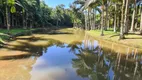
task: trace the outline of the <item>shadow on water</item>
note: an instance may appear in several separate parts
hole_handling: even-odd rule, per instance
[[[15,59],[13,60],[19,59],[30,58],[28,57],[34,56],[38,56],[38,57],[42,55],[43,53],[43,51],[47,51],[48,47],[54,46],[55,45],[59,47],[64,47],[64,43],[61,42],[57,40],[51,39],[46,40],[46,44],[45,42],[46,45],[40,45],[36,46],[32,44],[30,44],[30,42],[34,42],[40,40],[45,40],[43,39],[42,39],[30,37],[31,38],[24,38],[25,41],[26,39],[26,42],[21,42],[19,41],[17,42],[21,45],[10,45],[3,47],[9,50],[14,50],[28,52],[29,54],[14,55],[10,56],[2,56],[1,55],[0,60],[8,60]],[[18,38],[20,39],[24,40],[22,38]]]

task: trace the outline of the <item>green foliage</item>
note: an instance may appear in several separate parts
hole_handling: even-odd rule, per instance
[[[10,5],[15,5],[15,0],[9,0],[6,2]]]
[[[12,12],[10,13],[15,13],[16,11],[16,9],[13,5],[10,10]]]
[[[86,18],[90,18],[89,17],[93,20],[93,15],[97,16],[96,17],[96,25],[100,25],[101,23],[101,15],[103,11],[104,15],[104,20],[106,17],[106,7],[108,10],[108,16],[110,21],[111,27],[114,23],[113,19],[115,14],[121,19],[121,12],[122,0],[74,0],[74,1],[71,5],[70,3],[70,8],[66,9],[64,5],[62,4],[55,7],[57,8],[52,8],[47,5],[43,0],[0,0],[0,21],[3,26],[5,22],[6,23],[4,19],[6,18],[5,14],[6,10],[6,4],[8,8],[8,12],[11,16],[8,17],[10,18],[14,18],[9,20],[9,21],[14,19],[17,20],[17,24],[18,22],[17,26],[15,24],[16,24],[16,22],[14,21],[14,25],[13,26],[25,27],[24,26],[26,25],[28,28],[29,26],[36,27],[42,27],[57,26],[55,25],[62,26],[71,26],[74,24],[83,24],[84,26],[85,22],[85,16],[87,16]],[[134,3],[134,1],[130,0],[129,9],[128,19],[132,19],[130,18],[132,15],[132,11]],[[140,19],[140,13],[139,13],[135,16],[137,17],[138,25],[139,27]],[[115,10],[114,4],[118,5],[117,6],[117,10]],[[140,2],[137,2],[138,7],[140,7]],[[88,13],[89,11],[89,15],[86,15],[88,14],[84,12],[85,9]],[[90,25],[88,21],[90,19],[86,20],[87,24]],[[96,14],[92,11],[94,10],[97,11]],[[9,25],[12,25],[12,21],[10,22],[11,24]],[[104,9],[102,10],[102,5]],[[93,21],[92,22],[91,24],[93,24]],[[24,23],[19,23],[22,22]]]

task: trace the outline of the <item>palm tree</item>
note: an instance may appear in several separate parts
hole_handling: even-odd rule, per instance
[[[142,8],[141,7],[140,34],[142,34]],[[141,6],[142,7],[142,6]]]
[[[125,15],[124,20],[124,33],[128,33],[128,27],[127,18],[128,8],[129,4],[129,0],[126,0],[126,5],[125,9],[125,13],[124,17]]]
[[[102,11],[101,18],[101,36],[104,36],[104,31],[103,33],[104,27],[104,6],[105,5],[101,6]]]
[[[105,35],[104,34],[103,32],[104,28],[104,12],[105,8],[104,10],[105,6],[106,0],[87,0],[85,3],[84,7],[85,9],[88,8],[96,8],[100,5],[97,4],[101,4],[101,36]]]
[[[4,1],[6,2],[6,22],[8,32],[10,29],[10,18],[9,20],[10,16],[10,15],[8,7],[8,0]]]
[[[137,0],[134,1],[134,6],[133,4],[134,8],[132,18],[131,27],[130,31],[133,32],[134,30],[134,24],[135,20],[136,8],[136,4]]]
[[[67,48],[68,46],[70,48],[70,52],[74,52],[72,53],[76,54],[76,50],[78,50],[80,48],[78,47],[82,45],[82,42],[74,41],[70,43],[71,44],[68,44]]]
[[[101,12],[100,8],[98,8],[98,5],[100,4],[96,4],[100,2],[98,1],[100,0],[75,0],[74,3],[76,4],[80,4],[81,5],[80,8],[81,12],[82,10],[86,11],[84,12],[85,18],[85,25],[87,26],[85,26],[87,30],[94,29],[95,27],[96,19],[95,15],[96,17],[96,12],[97,10],[100,14]],[[93,14],[93,19],[92,21],[92,16],[91,11]],[[93,25],[91,24],[94,23]],[[93,13],[92,11],[93,9]]]
[[[10,15],[11,15],[10,12],[13,13],[17,12],[16,11],[16,9],[15,5],[17,5],[21,7],[23,7],[19,2],[18,0],[5,0],[4,5],[5,3],[5,8],[6,22],[7,29],[9,32],[11,24],[9,23],[11,23],[10,20],[11,22]]]
[[[84,11],[82,10],[84,10],[85,20],[85,24],[86,30],[90,30],[91,28],[91,15],[90,17],[91,13],[91,9],[90,8],[84,9],[84,7],[86,0],[75,0],[74,3],[75,4],[80,4],[81,6],[80,5],[80,10]]]
[[[124,31],[124,10],[125,4],[125,0],[123,0],[123,2],[121,10],[121,24],[120,35],[120,39],[124,39],[125,38],[124,33],[123,29]]]

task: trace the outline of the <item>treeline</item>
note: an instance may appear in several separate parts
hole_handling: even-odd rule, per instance
[[[75,0],[71,5],[70,3],[70,8],[66,9],[64,5],[62,4],[55,7],[57,8],[52,8],[47,5],[44,1],[38,0],[0,0],[0,27],[2,28],[6,28],[10,31],[10,28],[15,28],[17,27],[26,29],[28,28],[43,27],[58,26],[56,27],[63,26],[69,26],[80,27],[87,30],[101,29],[101,33],[102,37],[104,35],[103,31],[112,28],[114,32],[120,32],[120,39],[121,39],[125,38],[125,34],[137,32],[139,32],[139,34],[142,34],[142,1],[140,0]]]
[[[76,19],[76,15],[80,15],[80,13],[78,12],[73,13],[72,9],[65,9],[63,4],[59,5],[55,8],[52,8],[47,5],[44,1],[38,0],[0,0],[0,28],[7,28],[7,30],[10,30],[12,28],[22,28],[26,29],[29,28],[42,27],[61,26],[72,26]],[[81,21],[77,20],[77,21],[81,23]]]
[[[85,19],[85,29],[88,30],[101,29],[101,33],[102,37],[104,35],[103,31],[106,30],[110,29],[108,28],[113,28],[113,31],[116,32],[120,31],[120,39],[126,38],[125,37],[124,35],[129,33],[130,32],[140,32],[141,35],[142,33],[142,0],[76,0],[72,3],[77,6],[79,7],[75,7],[80,9],[78,10],[83,12],[81,13],[84,13]]]

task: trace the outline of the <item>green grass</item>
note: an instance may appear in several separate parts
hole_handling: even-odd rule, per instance
[[[119,32],[116,33],[110,30],[106,31],[104,31],[104,36],[101,36],[101,30],[90,30],[92,31],[87,31],[88,33],[94,36],[101,37],[99,38],[104,38],[108,39],[113,36],[113,38],[117,38],[114,36],[119,35]]]
[[[6,29],[0,29],[0,37],[2,40],[6,40],[10,37],[6,34],[9,33],[13,35],[23,32],[27,31],[29,31],[24,29],[20,28],[22,29],[18,28],[19,29],[15,28],[17,29],[12,29],[9,31]]]
[[[97,39],[105,40],[114,42],[126,45],[136,47],[138,48],[142,48],[142,44],[141,46],[142,42],[142,35],[135,34],[131,34],[125,35],[125,38],[127,39],[119,40],[119,32],[115,33],[111,30],[107,31],[104,31],[104,36],[100,36],[101,32],[100,30],[90,30],[92,31],[87,31],[88,34],[96,38]]]
[[[4,33],[17,34],[18,33],[28,31],[24,29],[11,29],[8,33],[8,30],[4,29],[0,29],[0,33]]]

